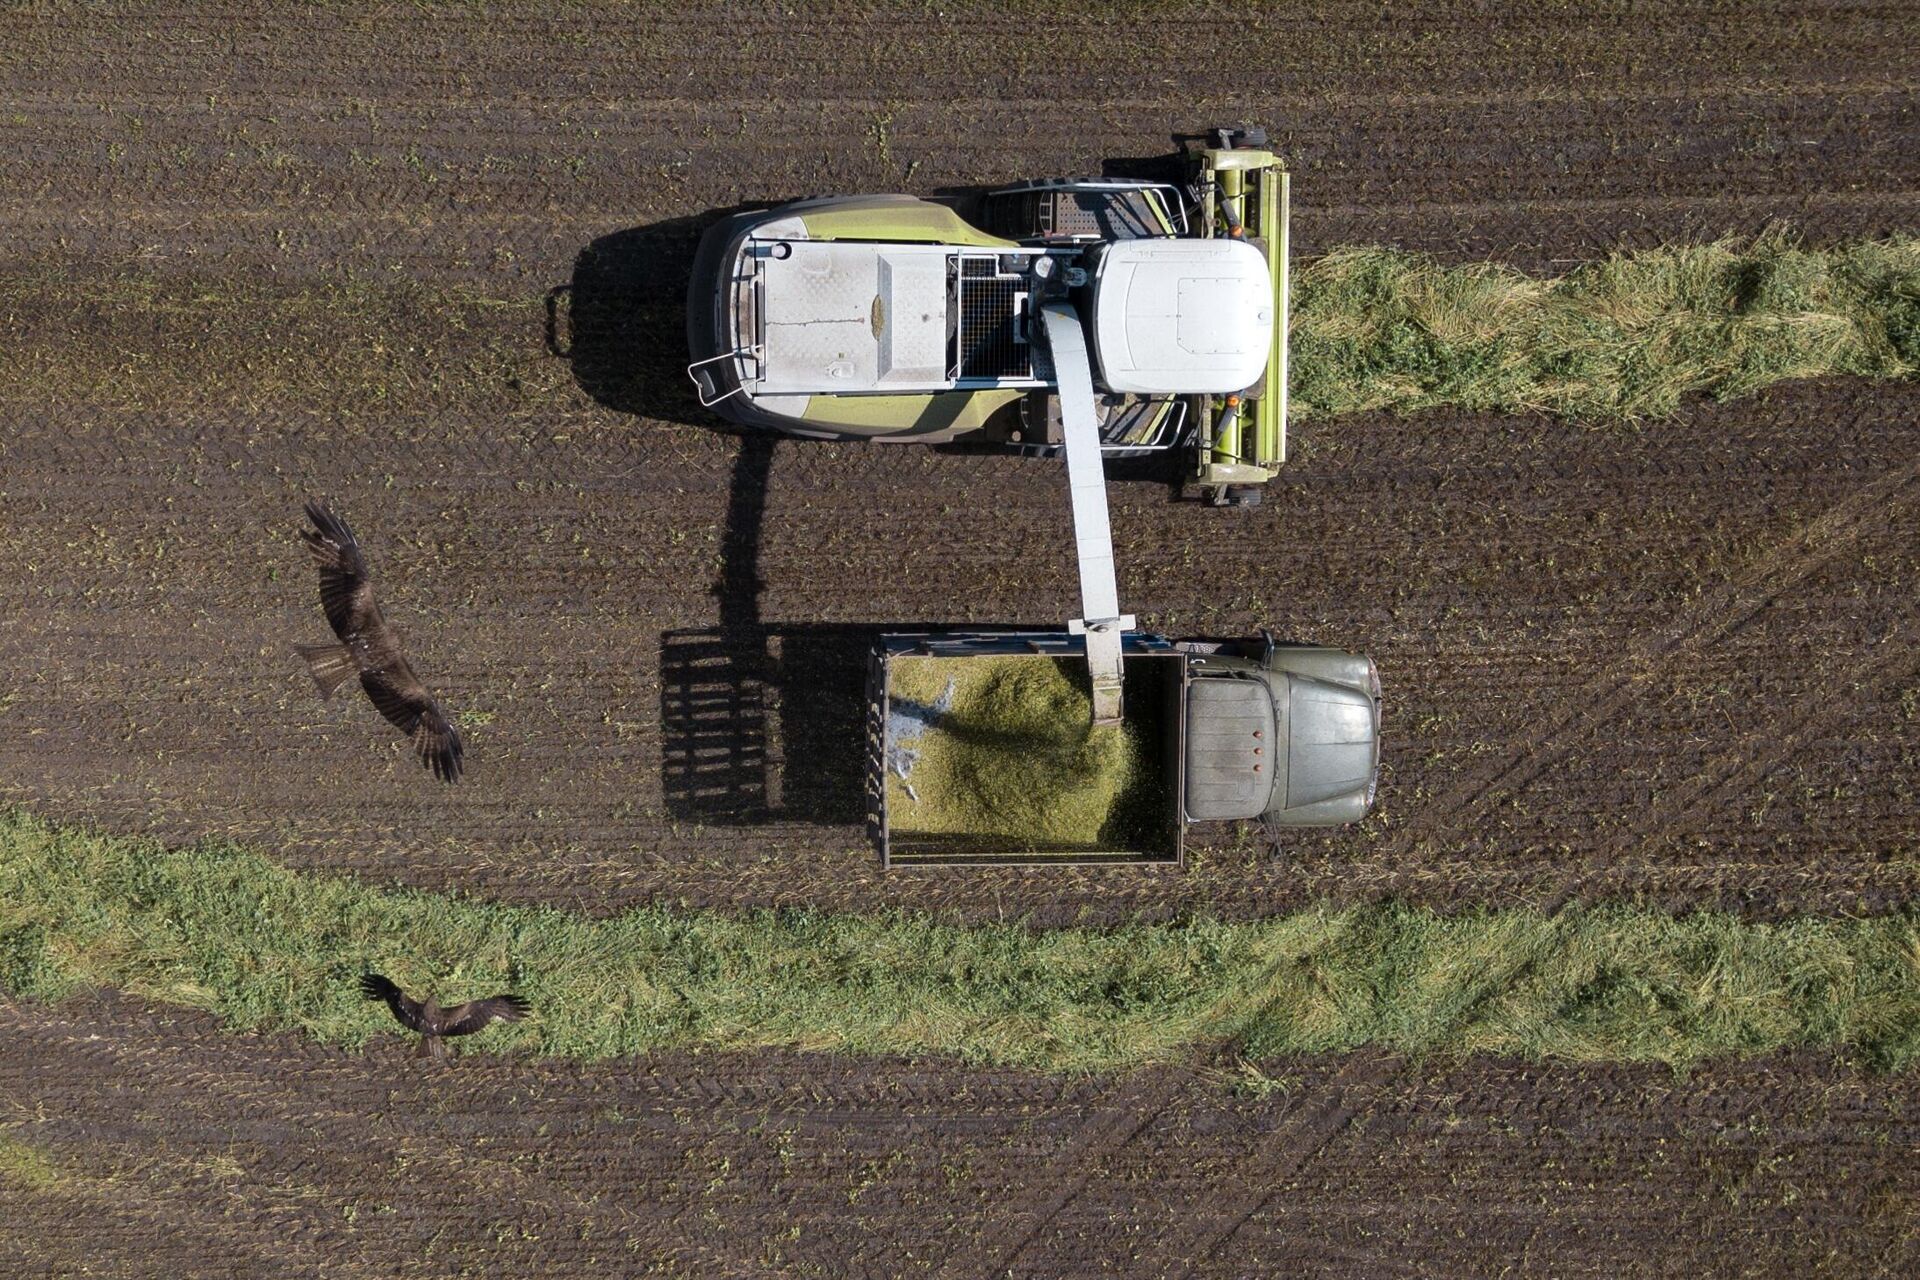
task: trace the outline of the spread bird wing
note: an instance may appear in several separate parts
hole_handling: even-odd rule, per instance
[[[322,503],[309,501],[304,508],[315,529],[302,531],[300,536],[317,563],[321,604],[332,630],[344,641],[385,627],[375,603],[364,558],[351,528]]]
[[[403,658],[397,658],[387,667],[361,674],[361,687],[384,718],[412,738],[416,751],[423,763],[442,781],[455,782],[462,772],[464,748],[458,731]]]
[[[411,668],[392,629],[386,623],[373,598],[365,561],[351,528],[322,502],[307,502],[305,511],[314,528],[300,534],[318,566],[321,602],[329,622],[359,672],[361,686],[382,716],[411,738],[422,762],[443,782],[457,781],[463,769],[464,748],[459,733]],[[337,677],[331,670],[314,674],[326,694]]]
[[[409,1029],[420,1034],[428,1034],[436,1030],[428,1024],[422,1003],[406,995],[391,980],[380,974],[367,974],[360,979],[360,988],[366,999],[386,1002],[397,1022]]]
[[[462,1004],[447,1010],[442,1023],[442,1034],[449,1036],[470,1034],[481,1030],[496,1018],[505,1021],[518,1021],[529,1012],[530,1006],[521,996],[510,994],[504,994]]]

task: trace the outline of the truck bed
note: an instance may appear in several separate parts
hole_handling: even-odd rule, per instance
[[[884,866],[1019,864],[1181,864],[1184,852],[1180,804],[1185,656],[1162,644],[1134,638],[1125,656],[1127,716],[1122,730],[1132,747],[1123,765],[1115,761],[1110,739],[1094,760],[1077,755],[1091,705],[1060,701],[1059,690],[1067,680],[1083,691],[1088,679],[1078,640],[1061,632],[979,636],[887,635],[877,645],[869,675],[868,819]],[[1020,696],[1039,688],[1046,708],[1038,717],[1004,719],[1010,689]],[[999,702],[983,703],[977,695],[990,688]],[[1025,666],[1050,664],[1043,674]]]

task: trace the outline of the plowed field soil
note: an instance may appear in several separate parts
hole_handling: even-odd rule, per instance
[[[1107,1082],[777,1055],[745,1060],[664,1057],[617,1070],[465,1057],[445,1068],[410,1057],[395,1038],[355,1056],[285,1036],[236,1037],[201,1017],[100,999],[53,1010],[0,1006],[0,1155],[33,1152],[41,1172],[31,1183],[0,1171],[0,1238],[7,1275],[173,1277],[538,1275],[1055,1276],[1909,1275],[1919,1260],[1920,1079],[1867,1080],[1807,1059],[1718,1067],[1681,1079],[1666,1070],[1426,1064],[1369,1058],[1295,1061],[1262,1097],[1211,1076],[1170,1071]]]
[[[1186,873],[1014,871],[879,876],[862,830],[858,742],[862,653],[881,625],[1060,621],[1076,611],[1063,476],[1056,463],[734,439],[705,428],[679,373],[687,257],[719,210],[824,191],[949,189],[1039,176],[1147,171],[1183,130],[1262,121],[1295,170],[1295,251],[1380,242],[1550,271],[1613,248],[1795,223],[1818,242],[1913,229],[1920,207],[1914,15],[1895,5],[1498,6],[1198,8],[540,5],[351,12],[193,3],[16,10],[0,18],[0,259],[7,352],[0,417],[0,800],[117,830],[239,838],[295,865],[603,911],[641,900],[921,907],[1046,923],[1199,910],[1255,916],[1326,895],[1457,903],[1635,896],[1763,914],[1881,909],[1911,899],[1920,876],[1920,387],[1806,384],[1632,428],[1440,414],[1300,423],[1296,459],[1256,512],[1178,506],[1150,475],[1112,487],[1122,593],[1146,625],[1170,634],[1280,633],[1371,650],[1387,682],[1382,805],[1361,829],[1289,838],[1281,858],[1236,829],[1199,829]],[[47,1153],[51,1176],[0,1173],[0,1275],[302,1275],[739,1273],[849,1275],[1912,1274],[1917,1086],[1798,1061],[1660,1073],[1355,1062],[1267,1064],[1287,1088],[1256,1100],[1201,1074],[1091,1083],[782,1057],[589,1069],[471,1060],[434,1075],[387,1046],[361,1058],[118,1004],[0,1010],[0,1139]],[[290,646],[325,634],[295,529],[306,496],[327,495],[355,525],[417,664],[468,726],[470,777],[439,788],[362,702],[319,703]]]
[[[437,12],[429,19],[288,12],[269,24],[215,4],[170,14],[13,15],[0,51],[12,92],[0,203],[16,374],[0,392],[0,550],[16,565],[0,616],[0,797],[120,829],[239,837],[301,864],[601,909],[665,895],[702,903],[914,904],[1053,921],[1191,909],[1255,915],[1326,894],[1447,900],[1637,894],[1765,912],[1883,907],[1914,889],[1920,394],[1907,385],[1805,385],[1627,430],[1527,419],[1361,417],[1300,424],[1294,463],[1256,513],[1173,504],[1159,482],[1114,486],[1123,597],[1165,634],[1250,631],[1369,648],[1386,674],[1388,748],[1379,814],[1361,830],[1292,838],[1278,861],[1242,832],[1200,829],[1188,873],[1011,871],[878,878],[862,827],[858,743],[863,651],[884,624],[1057,623],[1076,607],[1058,464],[732,438],[707,430],[679,372],[686,257],[716,209],[821,190],[944,189],[1155,156],[1192,119],[1266,119],[1297,171],[1299,248],[1376,240],[1550,267],[1618,244],[1797,220],[1817,239],[1914,226],[1916,93],[1897,6],[1763,16],[1747,4],[1650,23],[1635,14],[1452,11],[1415,33],[1333,5],[1314,21],[1154,10],[1117,29],[1044,6],[1016,14],[818,10]],[[294,529],[305,496],[327,495],[361,532],[389,612],[472,739],[468,781],[436,788],[363,703],[319,704],[288,646],[325,636]]]

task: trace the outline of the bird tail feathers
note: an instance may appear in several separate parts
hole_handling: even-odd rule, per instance
[[[339,686],[356,671],[350,650],[343,644],[295,644],[296,651],[305,662],[323,700],[329,699]]]

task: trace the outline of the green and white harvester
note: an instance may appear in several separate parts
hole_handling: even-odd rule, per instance
[[[1282,826],[1354,822],[1371,803],[1378,758],[1378,676],[1364,655],[1263,641],[1173,641],[1139,634],[1119,605],[1105,487],[1104,459],[1183,450],[1185,479],[1215,505],[1253,505],[1286,456],[1289,273],[1289,177],[1261,131],[1231,129],[1188,152],[1183,184],[1126,179],[1037,180],[950,202],[890,194],[816,198],[730,217],[708,230],[695,257],[688,309],[690,370],[703,405],[736,424],[807,438],[982,447],[1065,457],[1079,564],[1082,613],[1060,632],[882,637],[875,669],[892,672],[919,658],[1004,659],[1085,651],[1094,727],[1121,724],[1129,668],[1147,691],[1140,707],[1168,769],[1172,835],[1144,847],[1049,851],[1062,856],[1176,857],[1186,820],[1257,816]],[[882,678],[872,705],[877,724],[910,723],[894,713]],[[920,860],[977,861],[983,850],[964,842]],[[879,732],[877,761],[897,756],[897,727]],[[877,817],[887,859],[889,821],[881,795]]]
[[[1058,451],[1068,443],[1072,416],[1092,414],[1098,450],[1107,456],[1190,449],[1187,477],[1216,503],[1252,503],[1286,456],[1289,177],[1259,131],[1216,130],[1210,146],[1190,152],[1187,184],[1111,179],[1034,181],[950,203],[890,194],[816,198],[728,218],[709,230],[697,253],[689,302],[690,372],[704,405],[735,423],[811,438],[989,446],[1021,451]],[[1062,350],[1049,311],[1080,336],[1071,350]]]

